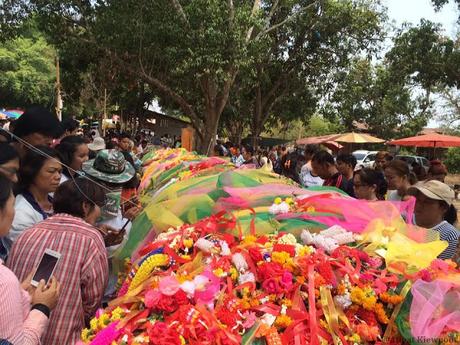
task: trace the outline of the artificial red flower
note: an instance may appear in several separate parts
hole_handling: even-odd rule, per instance
[[[263,261],[263,255],[260,249],[256,247],[252,247],[248,249],[249,255],[253,261],[253,262],[258,263],[258,262]]]
[[[279,277],[283,274],[285,270],[282,266],[281,264],[274,262],[265,262],[259,266],[258,269],[258,276],[261,281],[267,280],[267,279],[275,277]]]
[[[293,276],[291,272],[287,271],[285,271],[282,276],[280,281],[280,285],[284,290],[288,292],[292,289],[293,283]]]
[[[270,278],[264,281],[263,280],[262,286],[263,290],[270,294],[276,294],[280,292],[281,292],[282,288],[276,278]]]
[[[158,302],[154,307],[156,310],[163,311],[167,313],[171,313],[177,310],[178,306],[174,298],[174,297],[163,295],[161,295],[161,297]]]
[[[185,305],[189,304],[189,300],[185,292],[181,290],[179,290],[174,296],[175,301],[178,306]]]
[[[282,244],[278,243],[273,246],[273,252],[284,252],[288,253],[291,257],[294,257],[296,252],[296,250],[294,245],[286,244]]]
[[[157,345],[181,345],[181,341],[178,333],[174,330],[168,327],[167,323],[161,322],[156,322],[148,331],[149,338],[150,344]]]

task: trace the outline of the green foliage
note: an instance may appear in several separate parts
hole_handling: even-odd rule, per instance
[[[306,131],[305,132],[304,137],[319,136],[330,134],[340,133],[344,130],[338,121],[330,121],[326,119],[319,115],[313,115],[310,119],[306,127]]]
[[[291,140],[295,140],[307,137],[318,136],[343,132],[342,126],[337,122],[331,122],[319,115],[315,114],[309,118],[308,122],[304,123],[301,119],[293,120],[287,123],[283,123],[279,122],[268,128],[265,133],[262,133],[262,136],[274,136],[272,137]]]
[[[27,23],[22,28],[20,35],[13,39],[0,44],[0,107],[26,107],[33,104],[39,104],[50,106],[54,98],[54,90],[55,70],[54,63],[55,51],[46,41],[43,35],[39,33],[33,25]]]
[[[444,162],[446,165],[448,169],[449,173],[460,173],[460,147],[455,147],[457,148],[449,148],[445,157]]]

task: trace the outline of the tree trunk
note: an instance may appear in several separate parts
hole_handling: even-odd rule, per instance
[[[215,108],[211,108],[206,110],[204,126],[201,130],[202,135],[202,139],[199,135],[196,139],[197,139],[197,145],[196,150],[200,153],[208,156],[212,155],[214,147],[216,143],[216,137],[218,129],[218,124],[220,116]]]
[[[262,114],[263,116],[262,101],[261,88],[259,84],[256,88],[256,94],[254,107],[253,114],[252,127],[251,131],[252,135],[252,145],[255,149],[257,147],[258,139],[258,138],[262,131]]]

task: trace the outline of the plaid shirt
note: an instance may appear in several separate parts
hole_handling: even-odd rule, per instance
[[[62,253],[54,274],[61,285],[59,301],[56,308],[52,311],[48,328],[42,338],[43,345],[75,345],[80,338],[81,331],[100,305],[108,279],[108,261],[103,238],[97,229],[79,218],[63,214],[57,214],[33,226],[23,233],[13,245],[7,264],[21,281],[32,271],[37,267],[46,248]]]

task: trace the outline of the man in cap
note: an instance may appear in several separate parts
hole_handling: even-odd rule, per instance
[[[135,198],[128,200],[122,200],[122,189],[131,182],[132,178],[136,178],[134,167],[128,162],[120,151],[114,149],[110,150],[103,149],[99,151],[95,158],[84,163],[82,169],[85,174],[104,186],[108,191],[106,194],[107,201],[102,210],[101,218],[98,222],[98,225],[103,225],[105,230],[110,233],[115,235],[113,242],[107,245],[108,257],[111,258],[116,250],[120,247],[122,242],[127,239],[131,226],[130,221],[138,215],[141,210],[138,206]],[[109,300],[115,291],[115,286],[118,278],[112,272],[109,276],[108,287],[105,294],[107,300]]]

